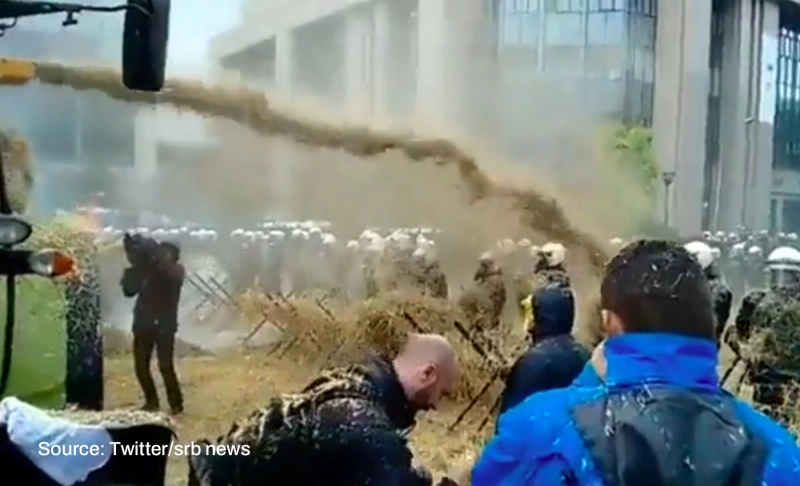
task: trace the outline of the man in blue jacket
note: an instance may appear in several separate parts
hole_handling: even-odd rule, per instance
[[[718,379],[714,316],[710,288],[699,264],[679,245],[661,241],[641,241],[630,244],[608,263],[601,287],[601,305],[607,339],[592,357],[594,373],[587,368],[570,387],[535,394],[501,417],[497,435],[488,445],[472,473],[472,486],[617,486],[795,486],[800,484],[800,452],[793,437],[779,425],[721,389]]]
[[[500,414],[514,407],[534,393],[569,386],[582,371],[590,356],[590,352],[571,336],[575,314],[574,294],[570,288],[554,284],[550,284],[535,291],[531,300],[533,323],[529,331],[533,346],[515,362],[508,376],[502,396],[499,410]]]

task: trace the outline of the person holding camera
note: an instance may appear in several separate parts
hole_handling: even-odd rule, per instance
[[[180,249],[175,243],[159,242],[146,236],[125,234],[123,241],[126,256],[130,264],[124,271],[121,283],[123,294],[127,297],[136,299],[133,314],[133,348],[135,372],[145,398],[144,409],[154,411],[159,409],[159,399],[150,369],[150,362],[155,351],[160,372],[163,378],[171,414],[183,413],[183,397],[174,366],[174,349],[178,323],[178,306],[186,272],[180,261]]]

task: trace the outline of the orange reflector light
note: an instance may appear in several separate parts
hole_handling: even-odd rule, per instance
[[[72,257],[60,251],[51,249],[47,249],[36,252],[30,256],[29,262],[33,271],[40,275],[51,277],[58,277],[68,274],[73,271],[75,267],[75,263]]]
[[[26,59],[12,58],[0,58],[0,85],[22,85],[31,81],[36,76],[36,65],[31,61]]]

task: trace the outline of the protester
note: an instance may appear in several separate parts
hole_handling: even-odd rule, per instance
[[[717,372],[716,322],[709,285],[700,264],[680,245],[661,241],[638,241],[627,246],[608,263],[600,290],[604,330],[608,336],[601,350],[594,355],[595,373],[605,384],[591,387],[592,377],[585,372],[568,388],[535,394],[502,416],[496,437],[488,444],[472,473],[472,486],[532,484],[577,486],[584,485],[678,485],[701,484],[705,486],[743,485],[787,486],[797,484],[800,452],[791,433],[720,388]]]
[[[539,289],[531,298],[531,304],[533,321],[529,330],[532,346],[513,365],[506,381],[506,386],[501,397],[500,414],[512,408],[534,393],[568,386],[578,376],[589,359],[591,353],[571,336],[575,314],[575,305],[573,292],[568,288],[553,284]]]
[[[136,297],[133,319],[133,348],[135,371],[145,398],[144,409],[152,411],[159,409],[159,399],[150,369],[152,354],[156,352],[159,369],[163,378],[170,410],[175,415],[183,412],[183,396],[174,366],[174,355],[175,337],[178,327],[178,308],[186,271],[180,263],[180,250],[175,244],[161,243],[146,237],[125,235],[124,243],[127,257],[131,266],[124,271],[121,286],[126,297]]]
[[[365,485],[430,486],[433,480],[427,470],[412,466],[412,454],[407,445],[406,431],[413,427],[418,412],[436,408],[445,393],[454,386],[458,377],[458,367],[454,351],[445,338],[439,335],[413,334],[395,360],[377,356],[366,363],[326,372],[297,394],[281,396],[233,427],[229,433],[218,440],[219,445],[248,445],[252,454],[224,456],[201,455],[190,458],[190,485],[218,485],[243,486],[269,484],[273,486],[358,486]]]

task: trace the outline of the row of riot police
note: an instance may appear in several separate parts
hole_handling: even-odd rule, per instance
[[[714,297],[718,341],[727,344],[734,353],[735,359],[725,376],[730,376],[730,371],[740,363],[744,364],[743,380],[753,385],[753,401],[763,407],[776,418],[785,418],[786,407],[796,395],[797,389],[800,384],[800,250],[792,246],[784,245],[773,248],[763,261],[759,271],[763,276],[764,285],[758,286],[753,285],[743,297],[732,325],[728,325],[734,299],[720,272],[720,266],[711,246],[702,241],[691,241],[684,246],[696,258],[706,272]]]

